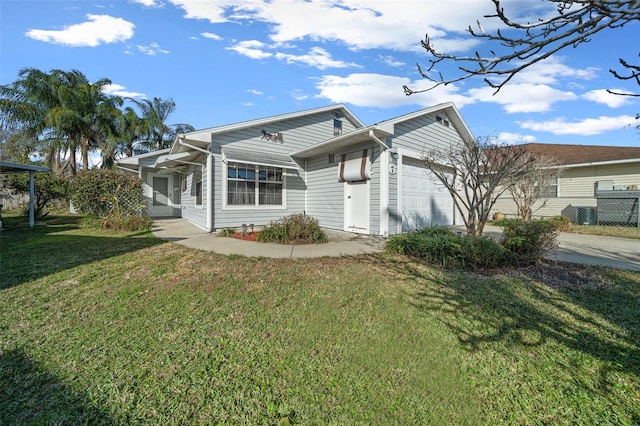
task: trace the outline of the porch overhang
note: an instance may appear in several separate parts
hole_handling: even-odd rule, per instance
[[[383,151],[389,148],[381,139],[394,133],[393,125],[378,126],[374,125],[352,131],[348,133],[291,153],[289,155],[294,158],[310,158],[315,156],[337,151],[340,151],[360,143],[369,142],[373,141],[380,146]]]
[[[222,151],[224,161],[229,162],[237,162],[257,165],[268,166],[290,169],[298,169],[298,165],[290,156],[265,152],[255,152],[239,149],[230,148],[224,147]]]
[[[180,153],[164,155],[157,158],[153,165],[154,168],[166,168],[170,169],[186,165],[191,164],[199,154],[198,152],[180,152]]]

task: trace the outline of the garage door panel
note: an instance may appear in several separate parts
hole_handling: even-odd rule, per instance
[[[440,183],[426,166],[419,160],[404,158],[402,166],[402,213],[403,219],[402,230],[406,232],[414,229],[418,229],[434,225],[452,225],[454,221],[454,208],[452,199],[445,187]]]

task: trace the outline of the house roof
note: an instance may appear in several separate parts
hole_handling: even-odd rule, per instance
[[[27,172],[48,172],[52,170],[49,168],[32,165],[28,165],[10,162],[0,161],[0,174],[16,173]]]
[[[187,133],[183,135],[178,135],[178,139],[182,137],[187,140],[193,142],[203,142],[206,144],[210,144],[212,135],[257,126],[263,126],[268,124],[285,120],[298,118],[314,114],[330,111],[335,111],[353,122],[357,128],[364,127],[364,124],[354,115],[348,110],[344,104],[337,104],[318,108],[305,110],[262,118],[214,127],[208,128]],[[172,150],[179,148],[180,143],[174,143]]]
[[[134,170],[138,168],[140,159],[159,157],[165,155],[167,155],[170,151],[169,147],[161,150],[140,154],[134,156],[121,158],[115,162],[119,167]]]
[[[553,157],[559,160],[560,164],[566,166],[589,165],[594,163],[640,161],[640,147],[592,146],[594,145],[568,145],[556,144],[530,143],[528,144],[523,144],[527,151],[533,154],[543,156]]]

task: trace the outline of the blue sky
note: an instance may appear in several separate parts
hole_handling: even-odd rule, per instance
[[[498,23],[481,17],[493,10],[490,0],[419,1],[415,0],[344,0],[340,1],[292,0],[132,0],[128,1],[0,0],[0,84],[9,84],[17,79],[20,68],[33,67],[45,71],[57,68],[81,70],[91,81],[109,77],[111,93],[138,98],[173,98],[178,106],[169,123],[189,123],[198,129],[344,102],[366,125],[443,102],[454,101],[474,136],[498,134],[503,141],[626,146],[640,146],[635,115],[640,112],[640,99],[607,94],[605,88],[639,92],[638,85],[615,80],[607,70],[617,67],[620,56],[637,64],[640,23],[598,34],[590,43],[561,53],[521,74],[496,95],[477,78],[408,97],[402,91],[403,84],[419,90],[430,84],[418,74],[415,63],[427,64],[426,54],[419,42],[428,32],[442,51],[466,54],[490,49],[463,31],[480,17],[484,30],[493,30]],[[502,3],[514,17],[535,16],[549,12],[544,1],[507,0]]]

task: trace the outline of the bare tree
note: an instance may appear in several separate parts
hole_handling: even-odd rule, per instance
[[[525,161],[531,161],[533,165],[528,171],[510,185],[508,189],[516,205],[519,217],[526,221],[530,220],[535,212],[544,207],[549,197],[553,196],[552,191],[557,184],[557,180],[564,170],[557,159],[553,157],[543,156],[537,156],[529,152],[525,157]],[[537,207],[533,207],[540,201],[542,202]]]
[[[477,50],[473,56],[458,56],[437,51],[428,33],[421,42],[424,49],[433,56],[425,70],[417,63],[419,73],[434,84],[425,90],[414,90],[404,85],[405,94],[409,95],[430,90],[436,87],[468,79],[480,75],[489,86],[496,89],[495,94],[514,77],[517,73],[534,64],[545,59],[566,48],[579,46],[590,41],[593,36],[603,30],[620,28],[627,24],[640,20],[640,0],[577,0],[573,1],[553,0],[545,0],[554,4],[557,13],[549,18],[541,18],[534,22],[517,22],[506,16],[499,0],[491,0],[495,7],[495,13],[483,17],[488,18],[498,18],[508,31],[498,30],[494,33],[485,32],[478,19],[476,30],[469,26],[466,31],[474,37],[492,42],[499,47],[505,47],[509,50],[503,55],[496,54],[494,50],[490,50],[490,55],[481,55]],[[635,65],[623,59],[618,59],[624,71],[620,72],[609,70],[616,79],[634,81],[640,86],[640,65]],[[437,79],[430,73],[437,70],[437,65],[444,62],[454,62],[459,64],[460,75],[448,79],[439,73]],[[610,91],[615,94],[640,97],[640,93],[625,93]]]
[[[490,211],[499,196],[503,194],[517,180],[529,173],[534,163],[523,146],[519,145],[506,145],[496,148],[495,137],[479,137],[477,141],[467,140],[459,144],[423,152],[422,159],[435,176],[446,188],[452,197],[457,210],[461,215],[465,224],[467,234],[474,236],[482,235]]]

